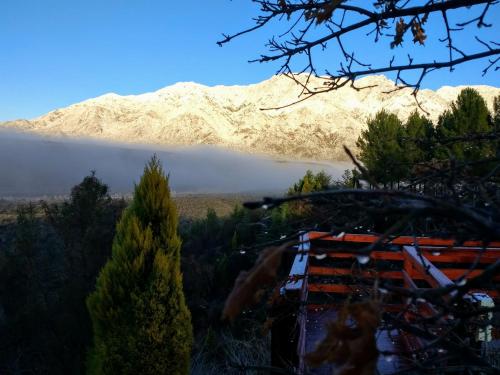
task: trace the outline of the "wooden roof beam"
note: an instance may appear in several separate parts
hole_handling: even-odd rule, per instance
[[[316,240],[340,242],[371,243],[377,241],[380,236],[369,234],[345,234],[334,236],[326,232],[311,231],[309,234],[309,238],[311,241]],[[427,237],[417,237],[416,240],[419,246],[437,246],[454,247],[457,242],[453,239],[446,239]],[[414,245],[415,237],[411,236],[400,236],[386,242],[387,244],[402,245]],[[458,246],[462,247],[482,247],[484,242],[475,240],[476,241],[466,241]],[[500,248],[500,242],[496,241],[488,244],[488,248]]]
[[[406,270],[411,278],[416,271],[421,276],[433,287],[444,287],[453,283],[454,282],[450,279],[432,263],[421,253],[419,254],[417,250],[414,246],[403,246],[403,254],[405,258],[411,266],[411,270],[406,269]]]
[[[300,243],[298,249],[298,253],[295,257],[290,271],[288,280],[284,287],[286,292],[303,292],[304,286],[308,264],[308,252],[310,249],[310,245],[309,238],[307,233],[300,236]]]

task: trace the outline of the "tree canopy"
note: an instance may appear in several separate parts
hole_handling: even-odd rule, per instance
[[[452,104],[450,110],[445,111],[440,117],[436,128],[437,138],[445,141],[450,138],[465,137],[490,132],[494,130],[490,120],[490,114],[484,99],[477,91],[471,88],[467,88],[463,90]],[[446,158],[451,155],[454,159],[462,161],[466,160],[471,161],[475,161],[493,156],[494,150],[490,142],[467,142],[466,138],[463,142],[459,142],[448,144],[444,144],[439,150],[441,158]]]
[[[362,132],[357,142],[360,160],[374,179],[385,186],[392,183],[415,178],[418,170],[423,169],[438,171],[452,163],[460,162],[464,168],[471,163],[479,164],[467,170],[470,175],[480,175],[490,171],[495,157],[498,149],[498,113],[499,98],[495,99],[496,106],[491,114],[483,97],[473,88],[464,88],[448,110],[440,115],[436,126],[428,118],[414,111],[404,124],[397,117],[382,110],[367,122],[367,129]]]
[[[408,162],[410,166],[419,163],[430,161],[434,155],[434,143],[435,131],[433,123],[427,118],[415,110],[408,118],[404,125],[405,137],[402,144],[404,148]]]
[[[315,174],[312,170],[307,170],[303,178],[299,179],[299,181],[291,186],[288,191],[288,195],[307,193],[324,190],[329,188],[332,181],[331,176],[326,173],[327,172],[321,171]]]
[[[375,179],[379,182],[385,185],[399,181],[407,176],[408,164],[408,156],[402,144],[405,135],[403,125],[396,115],[382,110],[376,114],[374,118],[368,120],[367,125],[367,129],[363,130],[357,142],[360,153],[359,157]]]

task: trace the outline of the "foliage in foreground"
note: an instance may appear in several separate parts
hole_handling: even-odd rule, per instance
[[[85,305],[85,299],[95,284],[95,276],[108,258],[115,231],[116,221],[124,207],[124,200],[111,200],[107,187],[92,173],[72,189],[69,199],[61,204],[33,203],[17,206],[17,221],[0,225],[0,333],[3,343],[0,353],[0,374],[30,373],[35,374],[81,374],[84,370],[85,353],[91,340],[91,324]]]
[[[402,359],[414,358],[404,365],[404,373],[498,373],[498,363],[490,353],[490,347],[473,333],[479,327],[498,327],[498,307],[475,306],[479,301],[472,291],[498,289],[497,277],[500,269],[500,261],[495,261],[483,268],[479,262],[489,241],[500,239],[499,194],[499,98],[495,99],[494,114],[489,114],[484,101],[475,90],[465,89],[448,112],[442,114],[435,129],[426,118],[414,113],[404,125],[396,116],[383,111],[370,120],[368,128],[360,137],[361,158],[364,165],[357,163],[363,184],[357,189],[329,187],[327,191],[304,195],[301,191],[282,198],[269,198],[245,204],[249,208],[279,208],[306,203],[311,212],[323,211],[327,216],[324,221],[333,224],[341,211],[348,213],[338,226],[326,231],[342,239],[346,233],[375,231],[381,235],[376,242],[344,249],[354,254],[350,267],[353,283],[334,274],[311,274],[318,284],[339,282],[354,287],[347,297],[336,301],[336,317],[326,325],[327,334],[314,350],[304,357],[311,368],[333,363],[338,374],[374,374],[380,353],[389,362],[396,356]],[[431,283],[416,287],[395,285],[393,280],[377,277],[378,272],[388,269],[371,254],[376,250],[402,251],[388,241],[402,235],[452,238],[458,247],[465,238],[482,240],[484,248],[475,252],[475,259],[464,264],[459,277],[454,276],[454,282],[445,286]],[[249,272],[240,274],[226,303],[225,313],[231,320],[261,299],[263,282],[279,281],[276,277],[284,249],[277,247],[266,247]],[[386,330],[394,341],[398,335],[423,340],[424,344],[404,348],[397,345],[390,350],[380,351],[376,344],[377,335]],[[327,253],[343,252],[344,246],[323,247],[318,237],[312,260],[327,259]],[[382,301],[405,301],[397,311],[382,310]],[[415,239],[413,250],[422,257],[421,249]],[[307,185],[303,181],[312,179],[310,174],[294,187]],[[422,303],[430,306],[431,312],[421,310]],[[300,299],[297,316],[305,309]],[[423,173],[412,166],[427,167]],[[412,312],[409,320],[401,311]],[[430,257],[441,256],[440,252],[431,252]],[[334,301],[326,296],[327,305]],[[315,226],[322,224],[314,218]],[[362,270],[366,277],[356,270]]]
[[[271,362],[270,353],[270,335],[264,336],[258,331],[255,330],[240,338],[231,332],[226,330],[220,332],[210,329],[199,341],[198,347],[192,359],[192,366],[191,375],[218,375],[222,374],[233,375],[240,375],[245,368],[245,364],[251,364],[256,367],[252,373],[256,375],[266,375],[269,373],[264,370]],[[257,370],[262,367],[261,371]]]

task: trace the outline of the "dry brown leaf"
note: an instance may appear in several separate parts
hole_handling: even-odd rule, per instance
[[[331,18],[333,14],[334,11],[337,7],[343,0],[333,0],[326,4],[324,5],[322,9],[317,12],[316,17],[316,24],[320,24],[325,21]]]
[[[316,17],[316,12],[308,10],[309,11],[305,11],[304,16],[306,21],[307,21]]]
[[[279,5],[284,13],[285,11],[289,20],[291,15],[291,10],[290,10],[286,1],[287,0],[279,0]]]
[[[243,309],[257,302],[262,296],[264,288],[270,284],[275,280],[278,268],[281,263],[282,256],[285,250],[295,242],[289,242],[277,247],[271,247],[267,248],[262,251],[253,267],[248,271],[242,271],[236,279],[233,289],[227,299],[223,311],[222,318],[232,321],[236,318]]]
[[[396,31],[393,42],[391,42],[391,48],[395,48],[394,47],[402,44],[403,40],[403,36],[406,29],[407,24],[405,22],[403,18],[399,18],[401,19],[396,23]]]
[[[267,318],[263,325],[261,329],[261,334],[264,336],[266,336],[270,331],[271,330],[275,320],[275,318]]]
[[[423,45],[427,37],[425,33],[425,30],[423,29],[421,24],[415,21],[412,24],[411,30],[414,37],[413,40],[414,43],[418,42],[422,45]]]
[[[277,305],[282,303],[283,301],[281,294],[281,285],[277,285],[269,297],[267,304],[270,307],[277,306]]]
[[[336,375],[371,375],[375,372],[378,355],[375,336],[377,328],[380,323],[380,308],[377,302],[371,301],[351,304],[346,304],[339,313],[337,320],[327,325],[327,333],[322,342],[321,341],[313,352],[307,354],[305,358],[308,364],[313,367],[317,367],[325,363],[332,363],[339,366]]]

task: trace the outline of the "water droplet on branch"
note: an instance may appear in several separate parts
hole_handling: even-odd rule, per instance
[[[367,255],[360,255],[356,256],[357,261],[361,264],[366,264],[370,261],[370,257]]]
[[[387,355],[384,356],[385,361],[390,362],[392,362],[395,358],[395,356],[391,354]]]
[[[315,254],[315,258],[319,260],[325,259],[327,256],[327,254],[326,253],[323,253],[319,254]]]

